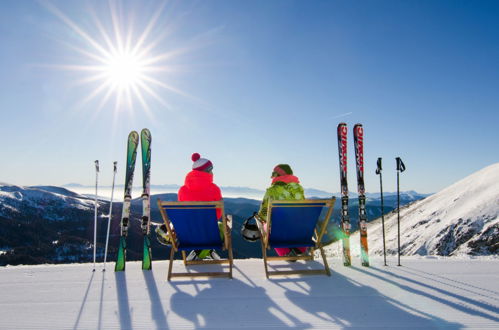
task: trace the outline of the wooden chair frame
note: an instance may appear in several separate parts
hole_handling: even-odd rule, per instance
[[[167,279],[169,282],[172,277],[225,277],[232,278],[233,258],[231,233],[232,225],[232,215],[225,215],[223,200],[211,202],[166,202],[162,201],[158,198],[157,203],[164,222],[166,226],[172,245],[170,255]],[[209,206],[209,208],[215,207],[221,209],[223,222],[224,236],[222,250],[228,250],[228,259],[212,260],[186,260],[186,254],[184,250],[181,251],[183,261],[185,266],[191,265],[210,264],[229,264],[229,272],[198,272],[194,273],[190,272],[176,273],[172,272],[174,257],[176,252],[179,251],[179,241],[171,222],[163,207],[174,208],[179,206],[183,209],[189,209],[185,206]],[[193,207],[193,209],[200,209],[200,207]]]
[[[277,275],[292,275],[296,274],[301,275],[316,275],[325,274],[329,276],[331,275],[321,240],[326,231],[327,226],[331,217],[336,199],[334,197],[330,199],[304,200],[282,201],[284,200],[269,200],[267,216],[266,222],[257,215],[256,217],[258,226],[261,234],[261,243],[265,269],[266,277]],[[316,203],[324,203],[324,207],[328,207],[326,214],[319,231],[314,230],[314,235],[312,239],[315,243],[315,246],[308,248],[309,253],[301,256],[267,256],[267,250],[271,248],[269,242],[272,220],[272,209],[277,206],[273,204],[279,204],[279,207],[316,207]],[[268,261],[293,261],[302,260],[307,261],[314,260],[314,254],[315,250],[319,250],[323,259],[324,269],[314,270],[299,270],[277,271],[268,271]]]

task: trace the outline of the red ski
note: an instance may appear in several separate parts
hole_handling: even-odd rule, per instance
[[[360,243],[360,251],[361,261],[363,266],[369,266],[368,246],[367,235],[367,219],[365,203],[366,202],[364,180],[364,160],[363,153],[364,131],[361,124],[356,124],[353,128],[356,160],[357,178],[359,209],[359,221]]]

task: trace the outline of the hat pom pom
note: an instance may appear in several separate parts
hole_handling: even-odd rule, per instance
[[[193,153],[191,157],[192,161],[195,162],[201,158],[199,157],[201,157],[199,153]]]

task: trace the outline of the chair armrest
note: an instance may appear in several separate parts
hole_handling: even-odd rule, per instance
[[[232,229],[233,221],[232,216],[231,214],[227,214],[226,217],[227,227],[231,229]]]
[[[266,220],[262,219],[256,212],[254,215],[254,216],[256,220],[263,224],[266,223]]]
[[[266,233],[266,228],[265,230],[266,225],[266,221],[259,216],[256,213],[253,215],[256,220],[256,224],[259,230],[263,237]]]
[[[256,223],[261,235],[261,239],[265,248],[268,248],[268,234],[267,221],[266,221],[260,217],[256,212],[253,216],[257,220]]]

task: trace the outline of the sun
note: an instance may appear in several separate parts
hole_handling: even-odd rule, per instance
[[[114,54],[107,60],[103,66],[103,72],[106,76],[107,82],[110,86],[123,92],[124,91],[131,88],[135,88],[144,82],[145,65],[143,63],[143,59],[133,54],[126,52],[122,53]]]
[[[78,37],[77,42],[65,43],[73,50],[80,54],[82,58],[82,63],[74,64],[58,65],[59,68],[79,72],[83,76],[76,82],[91,85],[90,93],[82,98],[81,104],[85,105],[92,101],[99,100],[97,110],[99,111],[114,100],[114,112],[120,112],[126,109],[131,112],[138,108],[151,115],[149,101],[159,102],[165,109],[170,107],[163,97],[166,93],[159,93],[161,90],[190,97],[189,95],[174,87],[166,81],[167,73],[174,70],[170,62],[178,55],[184,53],[187,49],[172,49],[168,52],[157,51],[165,34],[154,35],[159,29],[154,30],[164,8],[165,2],[155,11],[141,30],[134,29],[123,16],[122,9],[119,2],[109,2],[109,16],[103,20],[99,19],[95,13],[90,16],[93,21],[92,28],[85,29],[66,15],[53,4],[44,1],[45,7],[69,27],[72,33]],[[103,22],[109,23],[107,28]]]

